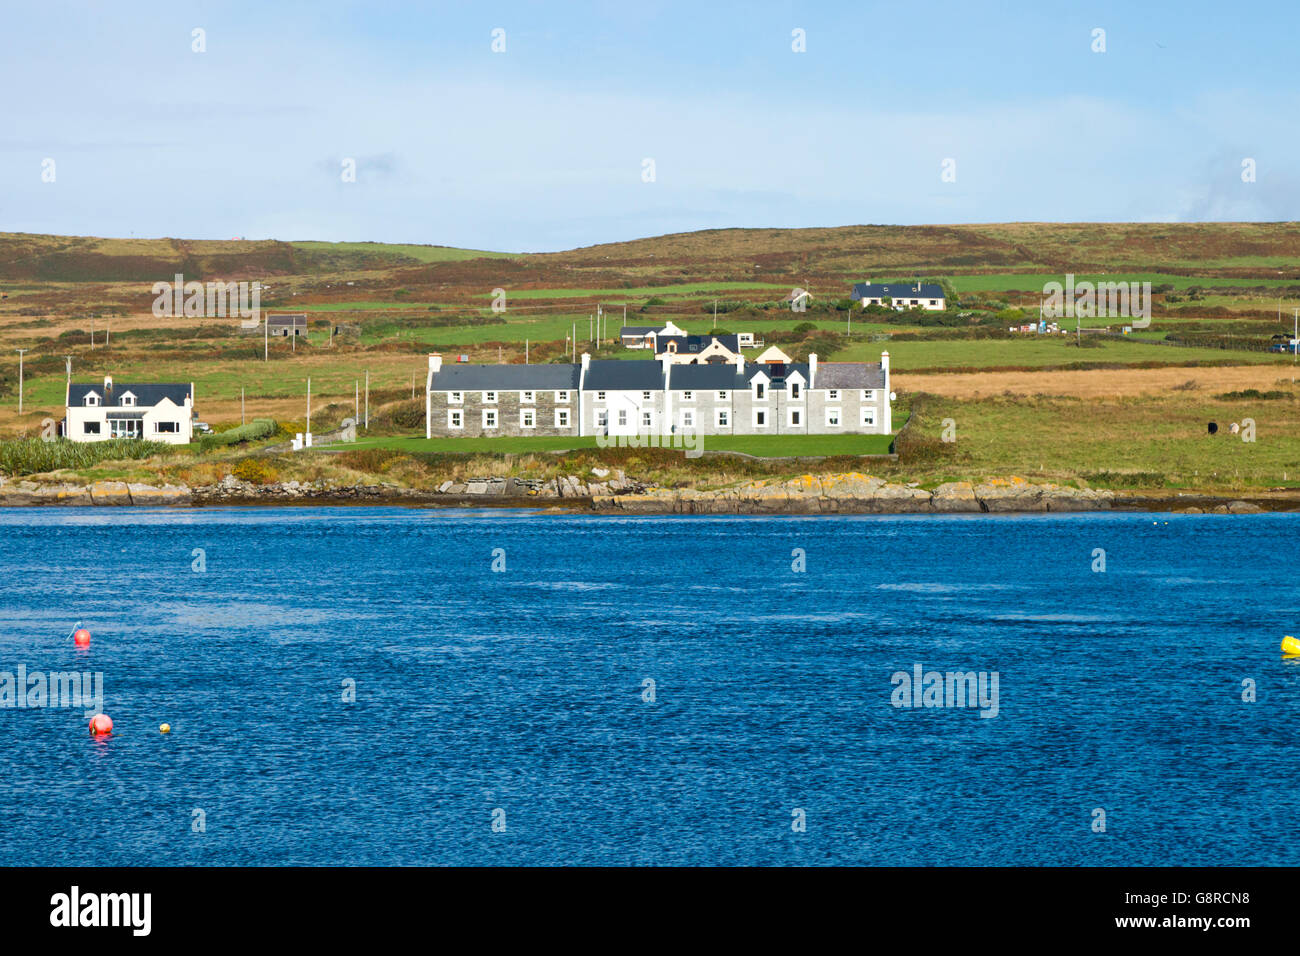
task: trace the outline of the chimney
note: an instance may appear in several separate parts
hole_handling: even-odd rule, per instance
[[[671,356],[666,352],[661,359],[661,363],[663,372],[666,375],[672,363]]]
[[[888,351],[883,351],[881,354],[881,366],[885,381],[885,387],[887,391],[889,387],[889,381],[890,359]]]
[[[106,375],[104,378],[104,388],[105,392],[110,392],[113,388],[113,381],[111,375]]]
[[[818,356],[814,353],[810,353],[808,358],[809,372],[809,376],[808,389],[815,388],[815,380],[818,362]]]
[[[738,352],[735,358],[734,364],[738,372],[743,373],[745,362],[743,355]]]
[[[581,354],[581,367],[584,372],[589,370],[590,362],[591,358],[590,353],[585,352]]]
[[[442,358],[440,353],[434,353],[429,355],[429,372],[436,373],[440,371],[442,364]]]

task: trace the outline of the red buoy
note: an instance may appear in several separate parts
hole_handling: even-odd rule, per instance
[[[73,637],[76,646],[85,647],[89,645],[91,638],[90,632],[83,628],[79,628],[74,632]]]
[[[107,735],[112,732],[113,722],[109,716],[101,713],[92,718],[89,725],[89,731],[91,735]]]

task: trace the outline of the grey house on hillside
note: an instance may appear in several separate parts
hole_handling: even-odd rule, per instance
[[[651,434],[751,435],[762,434],[889,434],[892,430],[888,352],[882,353],[880,363],[820,363],[814,354],[807,363],[793,363],[774,349],[776,360],[747,364],[742,356],[725,364],[676,364],[669,360],[593,360],[585,353],[580,364],[443,366],[441,356],[431,355],[426,390],[426,437],[521,435],[607,436]]]

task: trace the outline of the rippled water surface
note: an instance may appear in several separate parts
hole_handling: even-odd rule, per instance
[[[1292,828],[1300,806],[1300,667],[1279,655],[1280,636],[1298,629],[1297,515],[624,518],[408,509],[287,508],[150,511],[134,509],[0,510],[0,671],[101,671],[115,736],[94,741],[79,708],[0,708],[0,864],[1297,864]],[[998,672],[998,716],[985,720],[977,708],[894,708],[891,674],[924,670]],[[75,650],[67,634],[78,620],[94,633],[89,650]],[[1094,808],[1106,810],[1106,833],[1092,832]],[[794,809],[806,813],[807,832],[791,830]],[[356,681],[356,703],[343,703],[344,681]],[[193,571],[194,549],[204,549],[207,572]],[[793,572],[794,549],[804,549],[806,572]],[[1092,572],[1097,549],[1105,549],[1106,573]],[[494,549],[504,549],[505,571],[493,572]],[[1241,700],[1247,678],[1259,700]],[[506,831],[491,830],[499,807]]]

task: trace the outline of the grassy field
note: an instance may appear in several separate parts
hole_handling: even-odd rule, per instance
[[[696,447],[704,452],[723,451],[763,457],[863,455],[884,455],[889,453],[892,435],[809,435],[805,436],[699,436]],[[361,437],[357,442],[332,446],[340,450],[379,448],[411,453],[422,452],[461,454],[524,454],[598,448],[595,437],[570,438],[556,437],[445,438],[429,439],[401,436]]]

